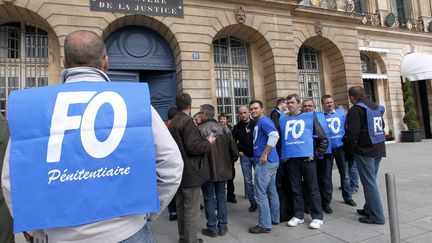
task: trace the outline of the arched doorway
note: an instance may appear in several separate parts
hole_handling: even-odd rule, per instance
[[[164,38],[155,31],[145,27],[139,26],[126,26],[115,31],[107,37],[105,41],[110,62],[110,66],[108,74],[112,81],[122,82],[147,82],[149,85],[152,105],[158,112],[161,117],[165,120],[167,119],[167,112],[169,108],[175,105],[176,85],[176,72],[175,63],[171,48]]]

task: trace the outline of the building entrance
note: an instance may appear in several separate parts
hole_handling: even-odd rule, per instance
[[[167,112],[170,107],[175,106],[176,84],[176,72],[174,59],[171,48],[163,37],[153,30],[139,26],[128,26],[117,30],[110,35],[105,41],[109,58],[110,65],[108,74],[112,81],[121,82],[147,82],[149,86],[151,98],[151,103],[165,121],[167,118]]]

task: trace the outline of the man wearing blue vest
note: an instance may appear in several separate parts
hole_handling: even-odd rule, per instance
[[[294,211],[294,216],[288,221],[287,225],[293,227],[304,222],[304,194],[303,181],[306,190],[309,196],[311,211],[312,221],[308,226],[313,229],[319,229],[323,223],[323,216],[321,204],[320,194],[317,181],[316,160],[324,154],[328,146],[328,142],[327,137],[314,112],[301,112],[301,100],[297,94],[287,95],[287,103],[289,112],[289,116],[281,117],[280,122],[282,137],[282,159],[288,159],[287,163],[288,169],[289,177],[294,195],[293,199]]]
[[[10,120],[11,141],[6,154],[3,170],[2,181],[6,201],[13,215],[15,232],[34,230],[42,230],[47,236],[50,242],[154,242],[147,222],[164,209],[176,192],[180,183],[183,167],[183,162],[178,148],[162,120],[150,103],[148,89],[146,84],[109,83],[110,79],[105,73],[108,69],[108,58],[103,40],[92,31],[76,31],[65,37],[63,62],[65,69],[60,79],[63,84],[33,89],[18,91],[10,95],[8,115]]]
[[[278,132],[274,126],[273,122],[269,118],[264,115],[263,103],[258,100],[252,100],[249,104],[251,115],[256,122],[253,133],[253,144],[255,168],[255,198],[258,205],[259,213],[259,220],[258,225],[249,228],[249,232],[254,234],[265,233],[270,233],[273,224],[275,225],[280,223],[279,199],[276,188],[276,174],[279,164],[279,157],[275,148],[276,145],[279,138]]]
[[[332,148],[329,144],[325,153],[322,157],[316,159],[317,175],[318,184],[320,192],[323,211],[329,214],[333,212],[332,208],[330,206],[332,199],[333,188],[332,179],[332,171],[333,165],[332,152]],[[316,105],[312,99],[305,99],[302,103],[302,112],[314,112],[316,116],[327,137],[330,137],[330,132],[324,114],[321,112],[316,112],[315,113]],[[306,212],[309,208],[309,202],[307,197],[305,197]]]
[[[358,218],[360,222],[370,224],[385,224],[385,219],[379,191],[376,179],[382,157],[386,156],[383,115],[384,113],[384,107],[376,104],[368,100],[365,95],[363,87],[359,86],[353,86],[348,91],[350,101],[353,105],[350,109],[347,118],[346,141],[344,146],[347,160],[350,161],[354,160],[357,166],[364,191],[365,203],[362,209],[358,209],[357,213],[363,217]]]
[[[352,191],[350,185],[350,167],[348,163],[345,159],[345,155],[343,145],[343,139],[345,135],[345,123],[346,117],[345,112],[343,108],[334,109],[334,103],[333,98],[329,95],[323,95],[321,98],[322,108],[325,115],[329,130],[330,134],[329,138],[332,151],[331,163],[333,163],[333,157],[336,162],[340,176],[340,180],[342,192],[342,196],[345,203],[351,206],[357,206],[356,202],[352,198]]]

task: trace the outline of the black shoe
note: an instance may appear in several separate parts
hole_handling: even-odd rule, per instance
[[[324,205],[326,206],[322,206],[324,207],[322,208],[324,212],[326,212],[328,214],[332,214],[333,212],[332,208],[328,205]]]
[[[224,230],[218,231],[218,235],[221,236],[225,236],[228,230],[228,228],[227,228]]]
[[[371,217],[366,216],[364,217],[360,217],[359,220],[361,223],[370,224],[377,224],[384,225],[384,222],[381,222],[375,221],[371,219],[369,218]]]
[[[349,205],[355,207],[353,206],[357,206],[357,203],[352,199],[350,199],[344,202]]]
[[[170,213],[169,217],[169,221],[173,221],[177,220],[177,213]]]
[[[251,205],[248,210],[250,212],[255,212],[257,208],[257,204],[251,204]]]
[[[230,196],[228,196],[227,199],[228,202],[233,203],[237,203],[236,196],[234,195]]]
[[[280,223],[278,222],[273,222],[272,220],[272,225],[278,225]]]
[[[250,228],[249,229],[249,233],[257,234],[266,233],[270,233],[271,231],[271,229],[269,228],[264,228],[258,225]]]
[[[357,213],[362,216],[367,216],[365,217],[369,216],[369,213],[367,212],[363,209],[357,209]]]
[[[207,229],[202,229],[201,232],[203,235],[211,237],[217,237],[218,235],[218,233],[216,232],[211,231]]]

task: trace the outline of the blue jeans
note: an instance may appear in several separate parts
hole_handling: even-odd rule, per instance
[[[340,180],[342,192],[342,196],[345,202],[352,199],[352,192],[350,186],[350,181],[349,166],[348,161],[345,160],[345,154],[343,148],[335,148],[337,149],[333,149],[333,153],[336,163],[340,176]]]
[[[272,228],[272,222],[276,223],[280,223],[280,216],[279,199],[278,194],[276,188],[276,174],[279,164],[280,163],[272,163],[268,162],[264,164],[257,163],[255,167],[255,199],[258,205],[259,213],[259,226],[265,228]]]
[[[242,170],[245,187],[248,198],[251,205],[256,203],[254,195],[254,189],[252,173],[252,168],[254,168],[254,159],[253,157],[243,156],[244,157],[240,157],[241,168]]]
[[[359,176],[357,167],[355,161],[354,162],[350,170],[350,187],[352,192],[356,191],[356,193],[359,189]]]
[[[227,227],[227,203],[225,187],[226,185],[226,181],[221,181],[213,182],[209,181],[202,185],[202,189],[203,193],[204,201],[205,212],[207,220],[207,230],[214,232],[218,232],[226,231]],[[215,214],[217,209],[217,215]]]
[[[152,243],[156,242],[154,240],[151,232],[148,225],[149,223],[147,222],[139,231],[130,237],[120,242],[121,243]]]
[[[376,180],[377,175],[381,158],[377,158],[362,156],[363,155],[354,154],[354,160],[356,161],[359,174],[364,190],[365,202],[363,209],[370,215],[369,217],[370,219],[379,223],[385,223],[385,220],[379,192]]]

